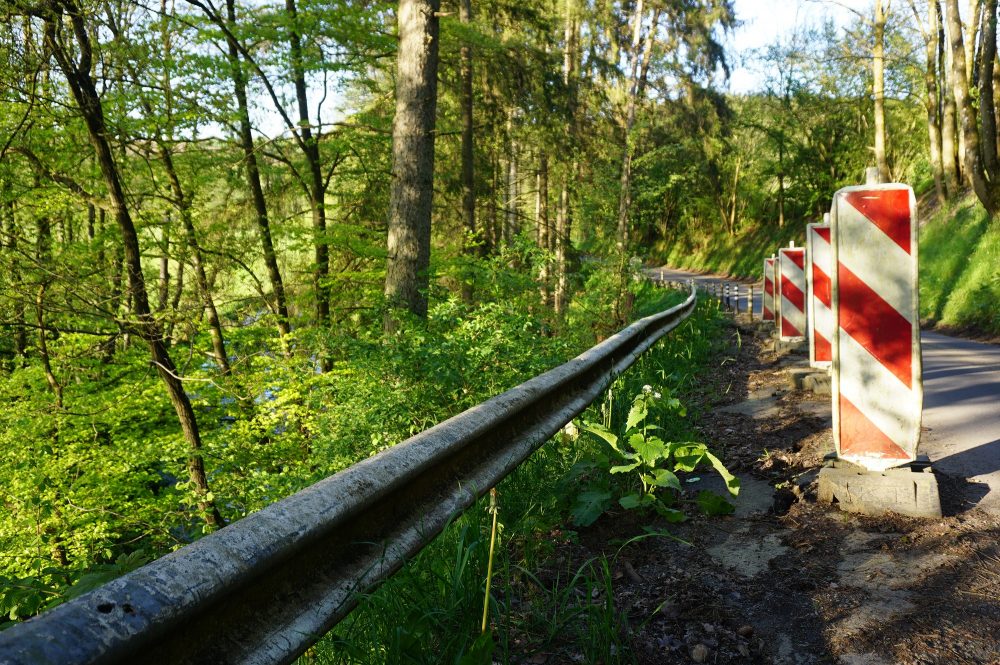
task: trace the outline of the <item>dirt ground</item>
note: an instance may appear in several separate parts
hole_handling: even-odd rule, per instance
[[[669,530],[689,545],[667,538],[649,538],[617,551],[630,534],[621,527],[626,514],[610,515],[580,533],[579,543],[566,546],[565,557],[582,561],[597,554],[616,555],[612,574],[620,627],[639,663],[768,663],[798,665],[817,663],[870,664],[948,663],[1000,664],[1000,523],[968,502],[964,480],[938,475],[945,518],[936,520],[854,515],[816,502],[816,476],[826,453],[833,451],[829,397],[790,389],[786,370],[808,365],[803,355],[775,355],[748,324],[734,325],[731,356],[704,391],[700,428],[704,439],[743,480],[736,514],[725,518],[694,518]],[[692,494],[714,482],[707,478],[690,485]],[[556,653],[539,662],[571,662]]]

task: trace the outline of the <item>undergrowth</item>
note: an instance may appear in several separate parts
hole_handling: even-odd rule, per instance
[[[498,485],[501,529],[490,606],[489,650],[484,650],[480,629],[490,533],[490,516],[485,498],[458,517],[429,546],[372,594],[362,597],[359,607],[301,659],[302,664],[408,663],[480,665],[492,662],[510,663],[527,654],[560,653],[579,662],[632,663],[627,634],[620,622],[620,608],[615,608],[611,572],[614,557],[599,556],[577,564],[556,556],[558,548],[576,543],[580,527],[574,525],[575,510],[583,494],[598,491],[606,498],[599,512],[614,509],[602,519],[619,519],[621,513],[612,497],[624,497],[635,490],[635,478],[607,473],[612,464],[607,445],[597,437],[581,435],[578,425],[569,425]],[[624,427],[638,395],[649,395],[655,391],[682,401],[717,361],[721,321],[716,302],[701,302],[693,315],[641,357],[576,422],[603,421],[613,428]],[[651,409],[644,419],[664,440],[691,440],[694,434],[676,409]],[[652,512],[647,517],[655,524],[646,537],[669,537]]]

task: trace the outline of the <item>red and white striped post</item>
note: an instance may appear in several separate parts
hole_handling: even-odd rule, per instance
[[[773,254],[771,257],[764,259],[764,270],[763,268],[764,280],[762,298],[762,321],[775,321],[775,258]]]
[[[805,338],[807,325],[806,316],[806,293],[807,289],[805,269],[805,249],[791,246],[779,250],[779,276],[778,292],[780,303],[777,312],[779,339],[783,341],[801,340]]]
[[[831,279],[832,265],[831,231],[827,212],[824,223],[807,224],[806,244],[807,250],[806,266],[807,286],[807,316],[809,332],[809,344],[810,366],[818,368],[828,368],[832,360],[832,343],[834,328],[834,318],[832,308],[832,284]]]
[[[833,261],[832,300],[835,322],[832,349],[833,430],[838,457],[873,471],[880,471],[915,460],[920,433],[920,422],[923,397],[917,283],[917,227],[915,198],[911,187],[899,184],[852,186],[837,191],[833,203],[831,244]]]

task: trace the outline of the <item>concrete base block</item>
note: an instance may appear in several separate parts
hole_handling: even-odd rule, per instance
[[[776,339],[774,343],[774,350],[779,353],[808,354],[808,344],[803,340],[784,340]]]
[[[800,390],[804,389],[806,379],[813,374],[813,370],[808,368],[793,367],[784,371],[789,389],[794,390]]]
[[[830,375],[825,372],[813,372],[804,377],[802,381],[803,389],[812,391],[816,395],[832,395],[832,381]]]
[[[843,511],[872,515],[878,515],[890,512],[917,518],[942,518],[937,480],[925,458],[912,464],[878,473],[841,460],[831,460],[819,472],[817,497],[820,502],[837,503]]]

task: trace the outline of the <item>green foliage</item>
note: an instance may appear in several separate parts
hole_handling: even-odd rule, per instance
[[[652,423],[683,415],[685,410],[678,399],[661,393],[647,384],[634,398],[624,424],[620,426],[620,433],[616,434],[602,423],[584,421],[583,429],[607,443],[622,463],[613,465],[607,470],[612,474],[630,474],[639,481],[639,486],[618,499],[624,509],[651,508],[669,522],[684,520],[684,513],[674,507],[683,491],[676,472],[693,472],[701,465],[708,463],[723,477],[730,493],[735,496],[739,490],[739,480],[728,471],[719,459],[710,452],[705,444],[693,442],[666,442],[655,433],[662,428]],[[600,514],[597,509],[601,504],[595,501],[594,490],[582,494],[583,507],[578,506],[573,513],[579,525],[586,526],[595,521]],[[715,502],[704,495],[712,492],[704,492],[698,498],[697,504],[708,514],[726,514],[734,508],[720,497]]]

